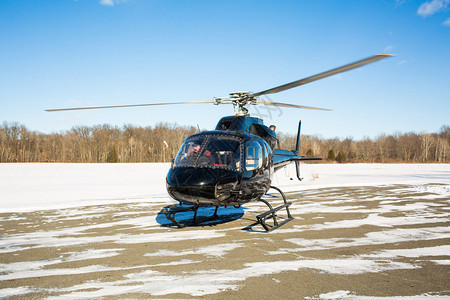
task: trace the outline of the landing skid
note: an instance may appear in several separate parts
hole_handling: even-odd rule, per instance
[[[281,195],[285,203],[275,208],[273,208],[270,203],[263,199],[257,200],[264,203],[269,207],[269,211],[267,211],[257,216],[257,223],[261,224],[264,229],[269,232],[278,228],[285,224],[293,219],[289,210],[289,206],[293,203],[287,201],[285,196],[283,192],[277,187],[271,186],[271,188],[277,190]],[[278,223],[276,212],[286,207],[287,214],[287,218],[284,218],[282,222]],[[273,219],[273,225],[266,224],[266,220]]]
[[[166,207],[161,211],[166,217],[169,220],[176,226],[179,228],[183,228],[189,226],[196,226],[202,223],[216,219],[220,218],[217,213],[219,207],[216,205],[213,215],[209,217],[202,216],[200,221],[197,216],[198,209],[202,206],[198,205],[187,206],[177,205],[171,205],[173,206]],[[272,231],[280,227],[293,219],[289,211],[289,207],[292,203],[287,201],[285,196],[283,192],[277,187],[271,186],[271,188],[279,192],[284,202],[283,204],[277,207],[273,208],[271,204],[267,201],[263,199],[257,200],[264,203],[268,206],[269,210],[263,213],[256,216],[257,222],[249,227],[259,224],[263,227],[266,232]],[[176,220],[175,215],[183,212],[194,212],[193,218],[189,225],[185,223],[186,222],[181,221],[183,224]],[[285,207],[287,214],[287,218],[283,218],[275,214],[279,211]],[[266,221],[270,219],[274,220],[273,221],[273,225],[267,224]]]
[[[179,213],[184,212],[194,211],[194,215],[191,223],[190,226],[195,226],[201,223],[215,219],[219,216],[217,214],[218,206],[216,206],[214,213],[211,217],[203,218],[201,220],[197,220],[197,213],[200,206],[198,205],[191,206],[187,207],[177,206],[179,205],[173,205],[175,206],[170,206],[163,209],[162,213],[166,215],[167,219],[171,221],[175,225],[179,228],[183,228],[189,225],[180,224],[175,218],[175,214]]]

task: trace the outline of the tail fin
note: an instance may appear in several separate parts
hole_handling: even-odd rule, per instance
[[[298,131],[296,145],[295,154],[297,154],[297,156],[300,148],[300,141],[301,125],[301,121],[300,119],[298,127]]]

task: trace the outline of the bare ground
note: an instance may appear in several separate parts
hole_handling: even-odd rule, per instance
[[[263,203],[252,203],[244,208],[220,208],[221,218],[215,222],[179,229],[173,228],[159,212],[172,201],[166,199],[145,199],[139,203],[81,207],[81,208],[0,215],[0,298],[22,299],[67,296],[74,298],[197,298],[220,299],[326,298],[333,294],[387,297],[393,296],[436,295],[450,298],[450,241],[449,196],[406,185],[395,186],[332,188],[286,194],[292,203],[291,212],[295,219],[275,231],[266,234],[255,221],[256,215],[267,209]],[[201,211],[204,215],[212,213],[208,208]],[[428,185],[433,187],[439,192],[439,185]]]

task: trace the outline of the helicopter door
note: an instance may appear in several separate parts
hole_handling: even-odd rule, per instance
[[[263,151],[263,146],[256,140],[250,140],[245,145],[245,157],[244,161],[245,165],[243,169],[244,171],[241,187],[245,195],[248,195],[249,200],[254,199],[259,199],[266,193],[270,186],[270,178],[268,169],[266,173],[264,164],[265,162],[264,156],[267,155],[267,151]]]
[[[264,142],[263,143],[264,155],[264,168],[265,172],[268,172],[270,179],[272,179],[274,171],[273,158],[273,153],[268,143]]]
[[[247,177],[251,177],[256,174],[254,173],[263,166],[263,150],[260,144],[256,141],[251,141],[246,144],[245,163],[245,172],[244,176]]]

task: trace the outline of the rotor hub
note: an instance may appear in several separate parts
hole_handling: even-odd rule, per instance
[[[245,116],[249,114],[249,110],[244,106],[249,105],[253,105],[257,104],[257,99],[252,92],[243,91],[233,92],[229,94],[229,97],[216,97],[212,100],[215,105],[222,104],[233,104],[236,114],[240,116]]]

